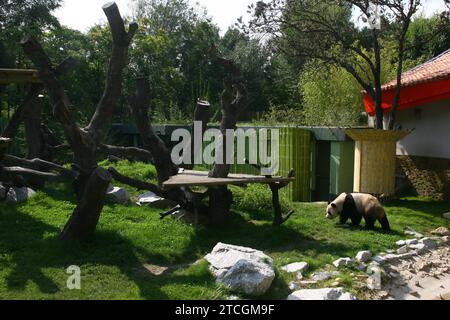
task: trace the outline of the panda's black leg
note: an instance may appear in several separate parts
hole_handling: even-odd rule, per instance
[[[339,224],[343,225],[347,223],[349,217],[345,215],[341,214],[339,220]]]
[[[351,219],[352,221],[352,225],[355,226],[359,226],[362,220],[362,216],[355,216]]]
[[[371,230],[375,229],[374,228],[375,222],[377,220],[370,217],[366,217],[365,220],[366,225],[366,229]]]

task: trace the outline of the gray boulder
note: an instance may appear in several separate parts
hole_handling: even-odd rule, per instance
[[[369,251],[359,251],[355,258],[358,262],[368,262],[372,256],[372,253]]]
[[[323,288],[321,289],[306,289],[297,291],[288,296],[288,300],[357,300],[354,296],[347,292],[342,288]]]
[[[443,216],[443,218],[450,220],[450,212],[446,213],[444,213]]]
[[[354,262],[354,260],[348,257],[344,258],[341,258],[334,261],[333,264],[336,268],[340,268],[346,266],[351,266]]]
[[[110,203],[125,204],[129,203],[131,198],[127,190],[126,190],[122,188],[110,186],[107,191],[106,197],[106,201]]]
[[[437,244],[435,241],[429,238],[424,238],[420,240],[419,239],[419,244],[423,244],[426,248],[427,249],[429,250],[437,248],[438,245]]]
[[[16,187],[12,187],[6,196],[6,200],[7,202],[18,203],[24,202],[35,196],[36,192],[33,190],[29,188],[25,187],[20,188]]]
[[[272,259],[261,251],[250,248],[218,243],[210,254],[204,258],[210,263],[210,270],[216,278],[218,282],[223,284],[233,291],[242,292],[249,295],[258,296],[263,295],[270,287],[275,276]]]
[[[7,195],[7,190],[1,183],[0,185],[0,201],[5,200]]]
[[[431,234],[439,236],[450,236],[450,230],[448,228],[444,227],[439,227],[441,228],[437,228],[437,229],[432,231]]]
[[[294,263],[281,267],[282,270],[289,273],[295,273],[299,272],[304,273],[308,268],[308,263],[304,262],[296,262],[298,263]]]
[[[241,292],[247,294],[247,295],[258,296],[265,294],[270,287],[275,277],[275,273],[272,267],[269,267],[266,263],[262,263],[246,260],[239,260],[230,270],[221,277],[218,278],[218,281],[228,287],[232,292]]]

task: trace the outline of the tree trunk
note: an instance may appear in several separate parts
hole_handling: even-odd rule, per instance
[[[78,201],[77,207],[69,221],[66,225],[61,236],[62,239],[75,239],[84,240],[90,237],[94,231],[103,206],[107,187],[112,177],[105,169],[99,169],[96,161],[99,147],[111,124],[115,108],[121,95],[123,72],[126,64],[129,45],[138,28],[137,23],[131,23],[127,33],[117,5],[113,2],[109,2],[102,7],[110,26],[113,40],[111,57],[107,73],[106,83],[103,95],[98,104],[95,112],[87,128],[80,128],[76,123],[70,113],[69,100],[62,84],[57,77],[57,71],[53,69],[51,62],[41,46],[35,39],[28,37],[22,41],[22,45],[27,55],[38,69],[41,79],[47,88],[54,107],[54,114],[63,127],[66,138],[74,154],[73,168],[80,173],[75,185]]]
[[[103,206],[108,186],[111,182],[112,178],[109,172],[102,168],[99,167],[93,171],[86,184],[84,192],[78,204],[60,236],[60,239],[65,240],[76,240],[85,241],[90,239],[94,234]]]
[[[235,65],[233,61],[222,58],[218,56],[218,52],[214,44],[209,51],[209,57],[212,63],[220,64],[226,70],[227,74],[223,80],[224,88],[222,95],[222,118],[221,125],[222,141],[219,147],[223,154],[222,163],[216,163],[210,172],[208,177],[219,178],[226,178],[230,170],[230,165],[227,159],[230,155],[234,154],[234,150],[227,150],[227,139],[234,139],[234,135],[229,138],[226,133],[228,129],[235,129],[239,110],[243,107],[246,101],[245,89],[243,83],[243,78],[240,69]],[[222,186],[218,187],[213,187],[209,188],[210,202],[210,214],[212,219],[212,223],[216,225],[222,225],[228,221],[230,217],[230,210],[233,199],[233,193],[228,190],[227,186]]]

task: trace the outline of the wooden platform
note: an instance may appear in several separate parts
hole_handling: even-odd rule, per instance
[[[41,83],[41,81],[37,70],[29,69],[0,69],[0,84],[21,83]]]
[[[243,174],[230,174],[228,178],[208,178],[208,172],[198,171],[185,171],[171,178],[163,183],[163,187],[167,189],[178,187],[208,186],[240,185],[253,184],[267,184],[285,182],[294,182],[296,178],[276,177],[268,178],[268,177]]]

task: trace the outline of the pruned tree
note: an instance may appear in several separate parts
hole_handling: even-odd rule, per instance
[[[86,240],[92,236],[96,228],[103,206],[107,188],[112,178],[108,171],[97,166],[97,158],[99,149],[110,127],[116,105],[121,95],[123,72],[126,66],[128,49],[138,28],[137,23],[130,23],[128,32],[116,4],[112,2],[104,5],[103,10],[108,20],[111,30],[113,42],[111,55],[104,92],[98,104],[95,112],[88,126],[81,129],[74,120],[70,112],[70,102],[51,62],[38,41],[31,37],[25,38],[22,42],[23,49],[39,71],[42,80],[48,92],[53,105],[53,111],[56,118],[61,124],[68,143],[73,153],[73,167],[79,174],[75,184],[78,199],[77,206],[65,227],[60,237],[64,239]]]
[[[405,37],[414,14],[419,10],[421,4],[421,0],[335,0],[273,0],[268,3],[260,1],[253,8],[253,18],[246,27],[246,31],[277,37],[280,43],[292,47],[289,53],[310,59],[317,59],[325,63],[341,67],[351,74],[360,85],[371,97],[375,103],[376,115],[376,125],[377,129],[383,129],[382,88],[381,74],[382,58],[382,39],[395,39],[397,46],[397,88],[388,129],[393,129],[401,92],[401,79],[405,49]],[[365,21],[369,23],[369,27],[361,28],[352,21],[354,10],[358,10]]]
[[[220,129],[222,136],[221,142],[219,145],[219,151],[223,157],[221,162],[214,165],[213,169],[209,172],[209,177],[216,178],[226,178],[230,170],[230,166],[227,162],[227,155],[234,154],[234,150],[227,150],[227,139],[234,139],[234,135],[229,138],[225,132],[229,129],[235,130],[239,111],[245,107],[246,101],[246,92],[242,73],[238,66],[237,67],[233,61],[219,57],[217,48],[213,45],[209,51],[209,57],[212,63],[220,65],[224,68],[226,75],[223,80],[224,89],[222,93],[222,117]],[[209,187],[210,205],[210,210],[213,222],[218,225],[225,223],[229,216],[229,213],[233,199],[233,193],[225,186]]]

